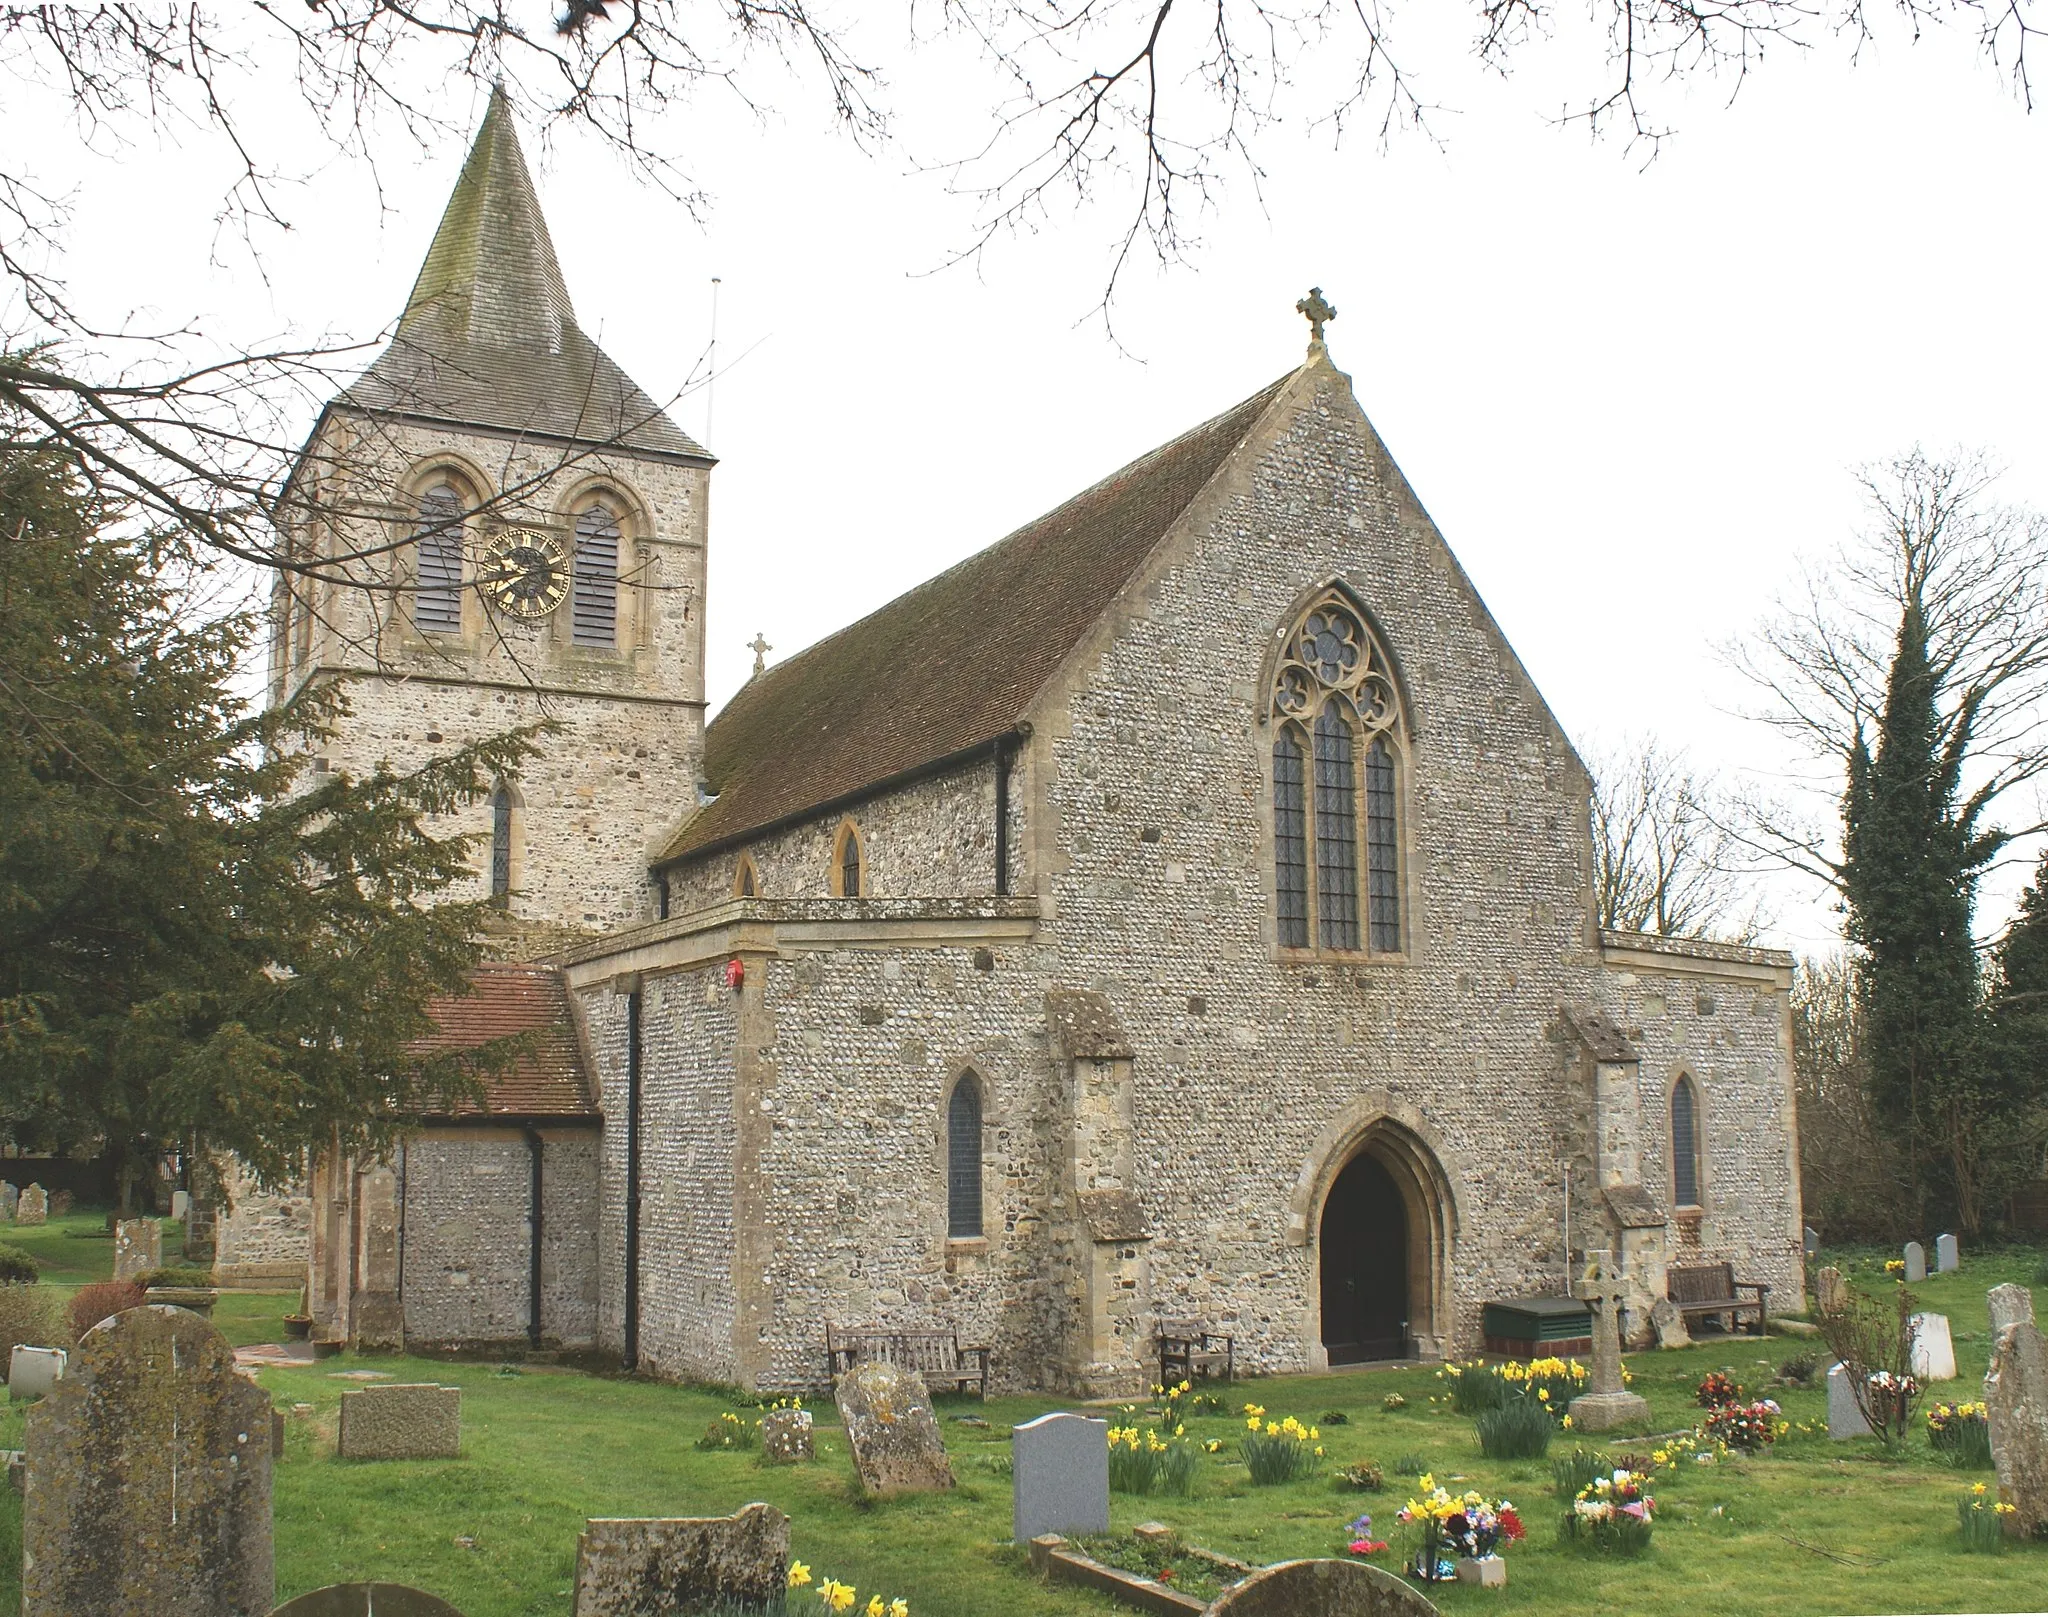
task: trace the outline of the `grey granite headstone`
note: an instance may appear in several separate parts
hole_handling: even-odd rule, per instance
[[[65,1372],[68,1356],[66,1350],[17,1345],[12,1350],[7,1379],[10,1402],[37,1399],[47,1395]]]
[[[839,1377],[834,1390],[859,1480],[866,1491],[876,1495],[949,1489],[956,1484],[922,1377],[915,1371],[880,1360],[865,1360]]]
[[[1984,1387],[1991,1444],[2001,1499],[2016,1508],[2007,1521],[2008,1531],[2019,1536],[2048,1534],[2048,1343],[2034,1321],[2032,1299],[2027,1287],[2006,1283],[1988,1295],[1994,1335]]]
[[[1916,1240],[1905,1244],[1903,1251],[1904,1277],[1907,1283],[1923,1283],[1927,1276],[1926,1260],[1924,1247]]]
[[[392,1383],[345,1391],[341,1396],[338,1454],[343,1459],[382,1460],[454,1459],[460,1455],[460,1389],[432,1384]]]
[[[1108,1421],[1067,1413],[1050,1413],[1016,1427],[1012,1431],[1013,1481],[1013,1541],[1020,1545],[1048,1532],[1073,1537],[1098,1536],[1109,1532]]]
[[[763,1416],[761,1426],[761,1446],[763,1458],[770,1463],[781,1464],[808,1461],[814,1457],[814,1418],[811,1411],[798,1408],[772,1409]]]
[[[1816,1276],[1816,1301],[1818,1309],[1823,1315],[1838,1312],[1847,1306],[1849,1291],[1841,1271],[1833,1266],[1827,1266],[1819,1270]]]
[[[154,1218],[117,1221],[114,1234],[113,1279],[117,1281],[129,1280],[162,1267],[160,1226]]]
[[[1956,1379],[1957,1371],[1950,1324],[1947,1316],[1933,1313],[1916,1313],[1909,1318],[1909,1367],[1913,1376],[1923,1384]]]
[[[236,1372],[231,1346],[208,1323],[180,1309],[147,1306],[129,1309],[94,1327],[80,1343],[67,1373],[27,1415],[27,1481],[23,1506],[23,1609],[40,1617],[262,1617],[274,1604],[269,1395]]]
[[[1856,1402],[1850,1370],[1838,1362],[1828,1370],[1826,1381],[1828,1400],[1828,1425],[1830,1439],[1841,1441],[1872,1434],[1872,1428]]]
[[[1817,1254],[1820,1244],[1820,1233],[1811,1226],[1805,1226],[1803,1232],[1803,1250],[1805,1255],[1810,1258]]]
[[[47,1223],[48,1211],[48,1199],[40,1184],[32,1184],[20,1193],[14,1222],[27,1226],[39,1226]]]
[[[352,1583],[331,1586],[303,1594],[275,1608],[270,1617],[462,1617],[462,1612],[444,1600],[410,1587],[386,1583]]]
[[[1943,1234],[1937,1237],[1936,1248],[1936,1272],[1943,1273],[1954,1272],[1960,1268],[1959,1246],[1957,1238],[1954,1234]]]
[[[1393,1574],[1360,1562],[1329,1560],[1301,1560],[1270,1565],[1226,1590],[1206,1608],[1203,1617],[1437,1617],[1437,1606]]]
[[[773,1506],[754,1502],[727,1518],[591,1519],[578,1540],[573,1617],[661,1617],[704,1609],[780,1609],[787,1587],[790,1539],[789,1518]]]

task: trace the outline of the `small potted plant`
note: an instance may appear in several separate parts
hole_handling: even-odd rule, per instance
[[[299,1296],[296,1311],[282,1317],[288,1340],[302,1341],[309,1339],[313,1321],[306,1309],[307,1305],[306,1289],[302,1286]]]

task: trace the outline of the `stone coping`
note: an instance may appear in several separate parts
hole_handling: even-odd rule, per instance
[[[1794,958],[1791,951],[1621,930],[1601,929],[1600,939],[1603,955],[1630,954],[1665,957],[1672,961],[1675,969],[1684,969],[1678,962],[1699,962],[1764,968],[1788,972],[1793,969]]]
[[[1092,1560],[1060,1535],[1047,1534],[1031,1540],[1028,1546],[1032,1568],[1041,1575],[1100,1591],[1136,1608],[1165,1617],[1198,1617],[1208,1609],[1209,1602],[1153,1580]]]

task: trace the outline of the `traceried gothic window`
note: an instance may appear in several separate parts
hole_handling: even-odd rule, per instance
[[[416,513],[413,622],[423,632],[454,634],[461,632],[464,497],[454,484],[443,479],[419,496]]]
[[[975,1239],[983,1236],[982,1180],[982,1149],[983,1113],[981,1089],[975,1074],[964,1073],[955,1084],[948,1107],[947,1128],[948,1160],[948,1237],[954,1239]]]
[[[609,648],[617,644],[618,563],[621,535],[617,516],[602,500],[585,509],[575,521],[576,542],[573,563],[572,638],[575,645]]]
[[[509,790],[501,785],[493,792],[491,800],[492,820],[490,878],[491,901],[501,906],[508,902],[511,884],[512,803]]]
[[[1697,1093],[1689,1076],[1681,1075],[1673,1089],[1671,1105],[1671,1140],[1674,1202],[1678,1207],[1695,1208],[1700,1206],[1700,1161]]]
[[[1287,637],[1271,691],[1275,884],[1279,943],[1282,948],[1395,955],[1405,948],[1401,897],[1400,774],[1406,757],[1403,718],[1389,659],[1359,612],[1342,592],[1333,590],[1301,615]]]

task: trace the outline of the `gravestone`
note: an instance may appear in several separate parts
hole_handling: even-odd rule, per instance
[[[1993,1289],[1988,1299],[1993,1328],[1992,1348],[1984,1388],[1991,1444],[2001,1500],[2016,1507],[2007,1520],[2008,1531],[2017,1536],[2048,1534],[2048,1344],[2035,1323],[2030,1290],[2022,1285],[2006,1284]]]
[[[174,1221],[183,1222],[189,1212],[191,1203],[190,1193],[184,1189],[173,1190],[171,1201],[171,1216]]]
[[[1958,1238],[1952,1234],[1939,1235],[1936,1244],[1936,1272],[1941,1273],[1955,1272],[1960,1266]]]
[[[780,1610],[787,1589],[790,1537],[788,1517],[773,1506],[756,1502],[725,1518],[591,1519],[578,1540],[573,1617],[660,1617],[703,1609]]]
[[[1593,1303],[1593,1352],[1589,1390],[1571,1401],[1570,1414],[1577,1429],[1596,1432],[1646,1420],[1650,1410],[1646,1399],[1627,1390],[1623,1375],[1618,1315],[1627,1294],[1624,1279],[1609,1250],[1591,1252],[1580,1295]]]
[[[761,1446],[764,1459],[777,1464],[809,1461],[814,1456],[814,1418],[811,1411],[797,1408],[772,1409],[763,1417],[761,1427]]]
[[[1650,1311],[1650,1318],[1657,1348],[1676,1349],[1692,1346],[1692,1340],[1683,1315],[1675,1304],[1666,1296],[1653,1300]]]
[[[1109,1532],[1108,1421],[1066,1413],[1051,1413],[1013,1428],[1013,1541],[1022,1545],[1043,1534],[1083,1537],[1103,1535]]]
[[[1913,1376],[1923,1384],[1956,1379],[1957,1372],[1950,1322],[1945,1314],[1917,1313],[1909,1318],[1909,1367]]]
[[[20,1197],[20,1190],[10,1182],[0,1181],[0,1216],[10,1222],[14,1220]]]
[[[1841,1441],[1872,1434],[1872,1428],[1857,1404],[1850,1372],[1844,1364],[1836,1363],[1827,1372],[1828,1418],[1829,1435],[1832,1440]]]
[[[48,1201],[48,1212],[50,1217],[65,1217],[72,1211],[75,1205],[75,1194],[70,1189],[61,1188],[50,1194]]]
[[[1224,1591],[1206,1609],[1202,1617],[1437,1617],[1437,1606],[1393,1574],[1361,1562],[1330,1560],[1305,1560],[1280,1563],[1261,1570]]]
[[[69,1356],[65,1350],[18,1345],[12,1349],[7,1379],[10,1402],[45,1397],[65,1372]]]
[[[33,1183],[21,1192],[16,1208],[15,1223],[27,1226],[39,1226],[47,1223],[48,1211],[48,1199],[41,1186]]]
[[[866,1491],[876,1495],[950,1489],[955,1482],[923,1379],[916,1371],[879,1360],[863,1361],[837,1379],[835,1395],[859,1480]]]
[[[1820,1244],[1820,1233],[1811,1226],[1806,1226],[1803,1231],[1803,1249],[1805,1256],[1811,1258],[1817,1254]]]
[[[160,1226],[154,1218],[116,1221],[114,1241],[113,1279],[118,1281],[128,1280],[162,1267]]]
[[[1847,1306],[1849,1295],[1848,1287],[1840,1270],[1831,1265],[1819,1270],[1816,1276],[1816,1302],[1818,1310],[1824,1315],[1838,1312]]]
[[[444,1600],[410,1587],[384,1583],[352,1583],[331,1586],[303,1594],[275,1608],[269,1617],[462,1617],[462,1612]]]
[[[338,1448],[339,1458],[366,1460],[418,1460],[459,1458],[460,1439],[460,1389],[432,1384],[393,1383],[345,1391],[341,1396]]]
[[[146,1306],[127,1310],[94,1327],[81,1341],[64,1378],[27,1414],[27,1477],[22,1522],[23,1610],[41,1617],[164,1617],[171,1613],[226,1617],[260,1617],[274,1602],[269,1395],[236,1372],[230,1345],[208,1323],[180,1310]]]
[[[1917,1240],[1906,1243],[1903,1250],[1904,1272],[1905,1281],[1910,1284],[1924,1282],[1927,1276],[1926,1261],[1924,1248]]]

